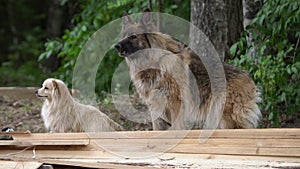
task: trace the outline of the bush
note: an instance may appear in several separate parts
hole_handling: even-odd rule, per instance
[[[300,1],[292,0],[267,0],[262,9],[253,20],[251,25],[247,29],[242,38],[232,46],[230,50],[232,55],[237,56],[235,59],[231,60],[232,63],[249,71],[258,85],[262,88],[263,96],[263,100],[262,109],[268,112],[268,119],[273,121],[273,126],[278,128],[281,115],[291,115],[299,113],[300,103],[300,51],[299,47],[300,35]],[[246,42],[251,34],[251,43]]]

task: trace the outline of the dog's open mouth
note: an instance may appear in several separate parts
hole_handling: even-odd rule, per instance
[[[37,97],[47,97],[49,96],[44,96],[36,94]]]
[[[128,56],[128,52],[124,49],[121,48],[119,49],[118,50],[119,55],[124,57]]]
[[[35,94],[36,96],[41,98],[44,97],[49,97],[47,96],[43,96],[38,94],[38,92],[35,92]]]
[[[127,57],[127,53],[126,50],[122,50],[118,53],[120,53],[120,55],[125,57],[126,55]]]

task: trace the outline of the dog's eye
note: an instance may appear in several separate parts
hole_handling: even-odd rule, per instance
[[[138,37],[136,36],[138,35],[134,34],[130,36],[132,40],[133,39],[136,39]]]

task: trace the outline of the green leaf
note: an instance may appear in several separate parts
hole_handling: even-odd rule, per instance
[[[268,116],[268,120],[272,120],[274,115],[273,112],[270,112]]]
[[[298,72],[297,68],[293,66],[292,65],[291,69],[294,74],[297,74]]]
[[[283,92],[282,93],[280,96],[280,100],[282,101],[286,101],[286,94],[287,93]]]
[[[291,70],[290,66],[288,67],[287,68],[287,73],[290,74],[291,74]]]
[[[261,76],[261,70],[259,69],[255,72],[254,77],[255,78],[260,78]]]
[[[232,45],[230,49],[230,54],[233,56],[237,55],[236,54],[238,43],[236,43]]]

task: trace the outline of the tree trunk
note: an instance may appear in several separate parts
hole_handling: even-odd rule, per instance
[[[256,15],[260,9],[261,9],[263,4],[263,0],[258,1],[250,0],[243,0],[243,10],[244,24],[244,28],[245,28],[250,24],[252,20]]]
[[[8,1],[7,4],[8,23],[9,26],[12,39],[12,46],[17,46],[19,44],[19,40],[18,31],[16,27],[14,22],[15,18],[17,18],[14,13],[14,10],[13,9],[15,4],[14,3],[16,2],[12,2]],[[18,57],[20,56],[18,52],[17,51],[13,51],[13,53],[14,57]]]
[[[244,26],[244,30],[250,24],[253,18],[255,18],[256,15],[262,7],[263,3],[263,0],[258,1],[248,0],[243,0],[243,10]],[[248,44],[252,44],[254,46],[249,53],[251,57],[254,57],[256,50],[254,45],[252,41],[252,35],[250,31],[249,34],[247,38],[247,42]]]
[[[223,61],[229,57],[229,49],[231,45],[237,41],[240,37],[243,30],[243,25],[242,0],[192,0],[191,3],[191,23],[200,29],[210,40],[215,47],[219,55],[221,60]]]
[[[62,5],[60,0],[53,0],[49,2],[48,16],[47,23],[47,37],[51,38],[51,39],[59,37],[63,35],[65,29],[68,25],[65,23],[69,23],[70,18],[73,17],[70,15],[73,15],[69,8],[72,3],[76,3],[72,1],[66,2],[67,4]],[[51,55],[48,60],[43,64],[45,64],[44,66],[48,68],[52,72],[57,70],[57,69],[60,65],[60,58],[59,58],[55,55]]]
[[[159,13],[157,16],[157,23],[156,28],[157,26],[157,31],[160,31],[161,29],[161,18]],[[160,13],[162,12],[162,0],[157,0],[157,12]]]
[[[56,38],[61,36],[63,32],[64,14],[64,10],[62,6],[60,4],[59,0],[52,0],[54,1],[49,1],[49,5],[47,23],[47,37],[51,39]],[[45,67],[52,72],[56,71],[59,66],[60,62],[60,60],[56,55],[52,55],[43,63],[44,67]]]
[[[60,1],[58,0],[52,0],[54,1],[50,1],[50,4],[48,12],[47,32],[50,38],[58,37],[61,35],[63,30],[62,31],[64,20],[64,13],[65,9],[60,5]]]
[[[228,59],[232,59],[232,57],[230,54],[230,47],[241,38],[242,33],[244,29],[243,24],[243,7],[242,0],[226,0],[227,12],[227,21],[228,25],[227,30],[227,41],[225,53],[225,60]]]

